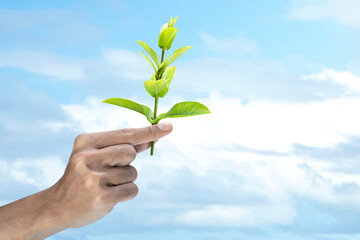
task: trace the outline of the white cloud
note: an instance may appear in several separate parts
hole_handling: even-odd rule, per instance
[[[0,9],[0,33],[3,33],[2,39],[6,41],[12,42],[16,39],[27,39],[21,43],[26,44],[32,42],[36,42],[40,44],[44,43],[45,45],[60,44],[63,46],[67,44],[76,45],[82,45],[104,38],[106,35],[102,29],[94,25],[90,24],[89,14],[82,11],[76,11],[52,8],[48,9],[44,8],[35,9]],[[39,32],[43,33],[45,34],[39,34]]]
[[[96,61],[91,61],[87,59],[79,59],[46,52],[24,49],[22,50],[13,50],[5,51],[0,54],[0,67],[10,67],[25,70],[34,73],[58,78],[60,80],[81,80],[88,79],[90,73],[95,73],[109,74],[116,77],[121,77],[125,79],[143,80],[148,78],[152,73],[152,68],[144,58],[138,53],[125,49],[108,49],[103,51],[100,59]]]
[[[280,205],[250,206],[239,206],[217,205],[210,206],[206,209],[202,210],[195,210],[183,213],[177,216],[177,221],[186,225],[201,226],[231,226],[235,227],[256,226],[268,224],[281,225],[286,225],[291,223],[296,214],[295,208],[286,204],[278,204]]]
[[[359,27],[360,25],[360,1],[356,0],[344,0],[340,1],[336,0],[327,0],[320,3],[316,3],[313,1],[300,1],[298,5],[292,8],[288,14],[288,18],[303,20],[320,20],[329,18],[340,23],[345,25]]]
[[[13,161],[8,161],[0,160],[1,170],[5,176],[8,175],[15,180],[20,182],[24,184],[29,184],[39,188],[40,189],[53,185],[62,175],[65,169],[65,164],[59,157],[55,156],[47,156],[49,157],[37,158],[20,158]]]
[[[59,25],[73,23],[73,25],[77,17],[76,14],[80,14],[74,12],[58,9],[25,9],[21,10],[7,9],[0,9],[0,26],[10,28],[14,30],[26,29],[30,27],[34,27],[38,25],[45,25],[49,23],[49,20],[53,24],[57,24]]]
[[[65,123],[59,122],[44,122],[43,124],[54,131],[58,131],[59,128],[66,127],[70,128],[76,131],[94,132],[101,131],[106,131],[110,130],[115,129],[121,126],[123,127],[128,126],[138,126],[145,125],[147,121],[145,116],[139,114],[123,108],[105,103],[102,103],[103,99],[100,99],[95,97],[91,97],[86,100],[84,104],[63,104],[61,107],[69,117],[70,121]],[[136,101],[140,103],[137,99],[132,99]]]
[[[293,103],[266,101],[252,101],[246,104],[242,103],[239,99],[224,98],[220,95],[216,94],[212,94],[209,99],[205,99],[201,101],[207,105],[212,112],[210,115],[193,118],[176,120],[177,130],[171,137],[184,140],[181,144],[187,147],[196,144],[211,146],[232,146],[239,145],[254,149],[261,150],[287,152],[291,150],[293,144],[299,144],[310,147],[333,147],[340,143],[347,142],[347,136],[360,136],[360,126],[357,124],[360,120],[360,115],[355,115],[354,110],[360,107],[360,98],[343,98],[307,103]],[[192,129],[196,134],[187,140],[187,135]]]
[[[146,59],[138,53],[130,50],[124,49],[109,49],[104,51],[103,52],[104,63],[108,68],[108,69],[114,76],[118,76],[127,78],[131,79],[140,80],[148,79],[152,74],[153,69]]]
[[[178,144],[174,144],[167,140],[162,140],[156,149],[156,158],[142,157],[132,164],[138,169],[139,177],[137,182],[143,199],[146,203],[138,202],[136,206],[150,211],[155,208],[159,213],[156,217],[141,213],[141,220],[145,219],[148,225],[180,224],[196,226],[240,226],[244,227],[270,224],[277,225],[290,225],[296,215],[295,205],[298,199],[325,204],[345,205],[356,207],[360,206],[360,191],[337,191],[342,188],[342,184],[351,184],[360,185],[360,179],[358,174],[338,174],[334,163],[328,162],[324,159],[319,159],[303,156],[286,155],[282,156],[248,152],[244,150],[214,148],[203,146],[192,146],[178,150]],[[132,218],[135,222],[139,214],[131,212]],[[147,202],[155,202],[161,205],[153,206]],[[183,169],[190,170],[190,174]]]
[[[304,76],[304,79],[308,80],[325,81],[332,81],[338,84],[346,86],[350,91],[360,93],[360,76],[355,75],[350,72],[346,71],[336,71],[332,69],[327,69],[319,73],[306,76]]]
[[[360,115],[354,114],[355,110],[360,108],[360,98],[340,98],[308,103],[295,103],[277,102],[265,100],[244,103],[238,98],[226,98],[217,93],[212,93],[208,99],[200,99],[212,112],[211,114],[188,118],[174,119],[170,120],[176,125],[174,133],[168,138],[182,149],[192,146],[223,147],[230,147],[241,146],[252,149],[267,151],[291,152],[294,143],[309,147],[323,148],[334,147],[339,144],[348,142],[348,136],[360,136]],[[62,105],[63,108],[69,116],[72,122],[68,123],[75,129],[85,131],[99,131],[107,129],[113,129],[120,126],[139,126],[146,123],[145,117],[129,110],[101,103],[101,99],[93,97],[87,100],[84,105],[78,104]],[[168,110],[176,101],[169,99],[167,103],[160,106],[160,112]],[[145,103],[151,107],[151,103]],[[189,133],[193,133],[190,138]]]
[[[21,69],[38,74],[40,74],[66,80],[76,80],[84,78],[85,74],[85,68],[88,63],[84,60],[76,59],[62,56],[50,53],[30,50],[24,50],[3,51],[0,55],[0,67],[8,67]]]
[[[216,37],[203,32],[200,32],[199,34],[204,43],[208,50],[216,52],[230,52],[238,54],[245,54],[252,53],[257,51],[257,44],[254,42],[244,37],[228,38],[218,38]]]
[[[294,199],[300,197],[323,203],[337,204],[360,205],[360,192],[339,192],[343,184],[354,184],[360,187],[360,177],[355,173],[338,172],[341,161],[331,162],[313,157],[295,155],[293,151],[296,144],[314,148],[332,148],[349,141],[349,137],[360,137],[360,116],[354,113],[360,106],[360,97],[346,97],[307,103],[293,103],[259,100],[243,103],[240,99],[224,97],[217,93],[212,93],[207,99],[197,99],[208,106],[212,113],[208,115],[170,120],[174,126],[174,132],[158,143],[155,150],[156,159],[144,157],[147,153],[140,155],[140,160],[133,163],[139,172],[138,184],[146,198],[161,203],[164,210],[176,193],[197,200],[193,193],[210,191],[214,199],[233,199],[231,204],[203,203],[201,209],[196,205],[183,205],[179,203],[173,203],[172,208],[178,207],[179,211],[161,214],[157,217],[147,216],[154,226],[168,223],[204,226],[254,226],[258,224],[290,224],[296,214],[294,207]],[[144,117],[134,112],[102,103],[100,98],[91,97],[83,104],[61,105],[70,118],[64,125],[78,131],[92,132],[127,127],[140,127],[148,125]],[[166,111],[181,98],[169,98],[167,103],[160,106],[160,112]],[[190,189],[185,192],[177,186],[188,176],[192,184],[185,182]],[[267,210],[266,218],[259,214]],[[152,207],[144,203],[143,207],[147,209]],[[142,104],[151,105],[148,101]],[[154,184],[161,187],[150,187]],[[59,130],[57,125],[53,130]]]
[[[207,93],[216,90],[222,92],[233,93],[244,98],[281,98],[291,99],[300,93],[295,87],[306,88],[300,78],[279,61],[273,61],[267,60],[256,62],[258,61],[235,60],[216,58],[202,58],[179,63],[169,91],[170,94],[173,88],[187,93],[191,88],[191,92],[200,92]],[[302,93],[301,99],[305,99]]]

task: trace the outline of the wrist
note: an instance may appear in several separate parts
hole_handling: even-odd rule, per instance
[[[56,185],[53,186],[38,193],[37,192],[39,199],[40,205],[38,221],[39,224],[34,224],[34,232],[38,234],[42,237],[47,237],[66,229],[62,214],[61,213],[61,209],[55,196],[56,192]]]
[[[31,195],[1,207],[0,212],[1,219],[0,222],[0,239],[6,239],[10,240],[15,239],[21,239],[32,240],[43,239],[52,235],[65,229],[62,224],[60,214],[51,200],[52,188],[50,188]]]
[[[34,203],[33,214],[37,217],[35,217],[32,225],[30,228],[30,234],[27,236],[32,236],[27,239],[43,239],[55,234],[65,229],[64,225],[62,220],[61,213],[54,200],[53,196],[54,192],[53,187],[44,190],[33,195],[29,196],[29,201]]]

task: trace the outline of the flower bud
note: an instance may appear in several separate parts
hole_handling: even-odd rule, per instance
[[[171,18],[169,22],[164,24],[161,28],[158,43],[159,47],[163,50],[169,50],[175,37],[177,33],[177,28],[173,27],[176,22],[178,17],[175,17],[173,20],[171,16]]]

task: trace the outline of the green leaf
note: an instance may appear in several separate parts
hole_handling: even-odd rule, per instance
[[[158,56],[154,50],[149,46],[145,43],[141,41],[137,41],[145,50],[154,61],[157,66],[159,67],[159,65],[160,65]]]
[[[144,86],[147,92],[153,97],[155,97],[157,93],[158,98],[159,97],[164,97],[167,93],[168,92],[171,81],[175,72],[175,67],[167,67],[164,72],[163,74],[163,78],[158,80],[156,78],[156,73],[153,74],[150,81],[146,81],[144,82]]]
[[[164,72],[163,74],[163,78],[167,80],[170,85],[170,83],[171,81],[175,72],[175,67],[167,67]]]
[[[193,47],[191,46],[185,46],[175,51],[168,57],[163,61],[159,68],[157,72],[157,76],[161,78],[162,76],[162,75],[167,67],[178,58],[191,48]]]
[[[175,118],[191,116],[192,116],[211,113],[208,108],[204,105],[198,102],[188,101],[184,102],[181,102],[176,104],[167,112],[159,115],[154,121],[154,123],[158,123],[161,119],[170,118]]]
[[[166,86],[165,92],[163,92],[164,97],[167,93],[169,89],[171,81],[175,72],[175,67],[167,67],[164,72],[163,75],[163,79],[165,79],[167,84],[167,88]]]
[[[177,16],[169,22],[169,27],[173,27],[175,24],[177,20],[178,16]]]
[[[170,21],[164,24],[163,25],[160,30],[160,33],[164,30],[169,27],[174,27],[175,24],[178,18],[178,16],[173,19],[172,16],[170,20]]]
[[[158,80],[152,80],[144,81],[144,86],[146,90],[152,97],[156,97],[156,96],[160,97],[164,97],[167,92],[168,84],[167,86],[167,81],[164,79],[160,79]]]
[[[158,42],[158,47],[159,45],[160,49],[164,49],[166,50],[170,49],[170,48],[175,37],[177,33],[177,28],[171,27],[167,27],[169,28],[164,29],[160,34]]]
[[[175,67],[167,67],[164,72],[163,74],[163,78],[167,80],[170,83],[172,79],[175,72]],[[156,77],[156,73],[155,73],[151,76],[151,80],[157,80]]]
[[[156,77],[156,73],[155,73],[151,76],[151,80],[157,80]]]
[[[133,101],[121,98],[110,98],[105,100],[104,99],[103,103],[107,103],[115,105],[129,109],[137,112],[146,116],[147,120],[151,123],[153,123],[153,119],[154,115],[151,109],[148,107],[144,105],[137,103]]]
[[[145,57],[152,66],[156,74],[156,69],[152,61],[145,55],[141,52],[138,52]]]
[[[160,35],[162,31],[169,27],[169,23],[165,23],[165,25],[164,23],[160,30]]]

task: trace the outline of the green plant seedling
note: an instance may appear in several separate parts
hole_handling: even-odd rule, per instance
[[[167,93],[175,72],[175,67],[169,65],[190,49],[193,46],[185,46],[175,51],[164,60],[165,52],[170,49],[177,33],[178,29],[174,27],[178,17],[173,18],[171,17],[170,21],[166,23],[161,27],[158,41],[158,45],[161,50],[161,62],[157,54],[152,48],[142,41],[137,41],[139,43],[150,57],[150,58],[141,52],[138,52],[144,56],[151,65],[154,71],[154,73],[149,80],[144,81],[144,89],[155,99],[154,107],[154,111],[150,108],[146,106],[127,99],[119,98],[110,98],[102,102],[126,108],[137,112],[144,115],[152,125],[156,124],[161,120],[167,118],[175,118],[192,116],[211,113],[206,106],[198,102],[190,101],[180,102],[174,105],[168,112],[157,115],[157,111],[159,99],[165,96]],[[154,149],[154,143],[152,141],[150,155],[153,155]]]

